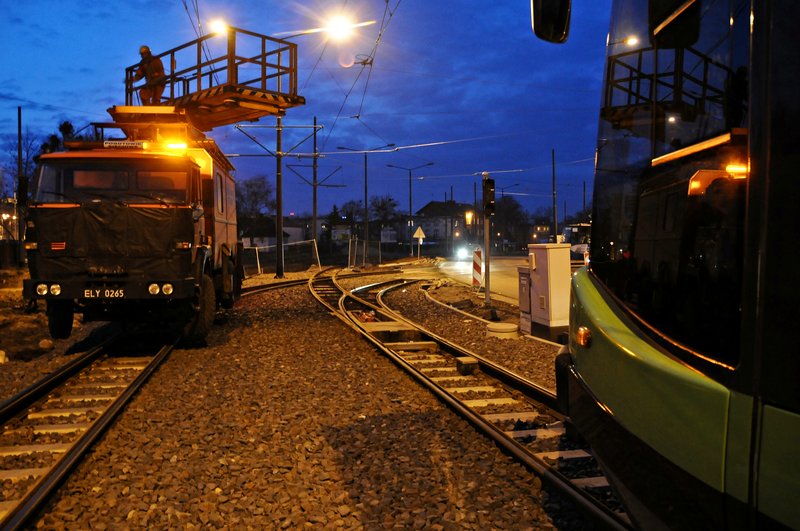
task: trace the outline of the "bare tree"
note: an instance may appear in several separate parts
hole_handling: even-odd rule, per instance
[[[495,227],[505,240],[512,242],[518,247],[524,246],[528,240],[528,215],[522,206],[514,197],[508,196],[504,196],[497,199],[496,212],[494,223]]]
[[[346,202],[340,207],[340,211],[347,219],[351,224],[351,225],[358,221],[363,221],[363,202],[359,200],[355,201],[351,200]]]
[[[370,211],[373,217],[378,220],[381,226],[382,227],[386,226],[390,221],[396,217],[398,204],[396,200],[389,195],[387,195],[370,197]]]
[[[43,141],[38,137],[34,136],[29,129],[25,130],[22,136],[22,177],[25,181],[25,185],[31,182],[36,171],[38,155],[63,150],[65,141],[74,138],[74,127],[70,121],[62,121],[58,127],[60,137],[54,133],[50,135]],[[2,140],[2,154],[0,160],[0,195],[9,196],[13,193],[17,193],[19,184],[18,175],[18,139],[16,135],[6,135]]]
[[[2,170],[2,195],[7,197],[17,193],[19,184],[18,173],[18,148],[20,144],[16,135],[5,135],[2,139],[2,153],[0,160],[0,166]],[[27,128],[23,133],[21,141],[22,149],[22,165],[20,177],[24,180],[23,189],[27,189],[27,184],[33,177],[36,166],[35,157],[40,154],[41,140],[33,135]],[[23,205],[28,198],[22,198]]]
[[[259,215],[272,213],[276,207],[273,188],[266,175],[260,175],[247,179],[236,182],[236,200],[237,216],[257,217]]]

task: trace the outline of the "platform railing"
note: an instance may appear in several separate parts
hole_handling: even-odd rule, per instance
[[[157,55],[162,60],[167,78],[162,100],[162,104],[173,104],[183,97],[190,96],[212,89],[228,86],[244,87],[282,96],[297,97],[297,44],[234,27],[229,27],[226,34],[210,34]],[[139,63],[125,68],[125,105],[139,105],[139,90],[145,85],[144,80],[133,82]]]

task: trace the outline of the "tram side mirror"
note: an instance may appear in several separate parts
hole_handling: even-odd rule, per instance
[[[566,41],[568,37],[570,23],[571,5],[571,0],[531,0],[531,19],[533,31],[537,37],[548,42],[557,43],[562,43]]]
[[[649,0],[648,5],[649,34],[651,44],[659,49],[665,49],[686,48],[696,43],[699,37],[701,13],[701,0]]]

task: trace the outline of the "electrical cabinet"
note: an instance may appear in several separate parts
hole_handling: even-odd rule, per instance
[[[570,244],[528,244],[529,253],[530,285],[530,313],[532,322],[551,328],[558,327],[564,327],[569,325],[569,296],[571,272],[570,253]],[[520,299],[520,306],[524,305]]]

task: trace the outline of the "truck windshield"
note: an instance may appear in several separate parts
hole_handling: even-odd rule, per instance
[[[142,161],[118,160],[52,160],[45,162],[41,169],[34,196],[35,201],[41,203],[78,203],[86,201],[107,199],[114,201],[142,203],[187,203],[190,169],[185,161],[161,160]]]

